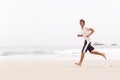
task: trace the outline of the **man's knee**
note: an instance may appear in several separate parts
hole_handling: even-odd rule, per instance
[[[94,53],[93,49],[92,51],[90,51],[91,54],[95,54]]]
[[[83,52],[82,51],[81,56],[84,56],[86,54]]]

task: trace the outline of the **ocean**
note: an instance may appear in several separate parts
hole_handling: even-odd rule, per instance
[[[69,47],[65,46],[19,46],[15,47],[0,47],[0,61],[9,61],[13,60],[14,61],[19,61],[17,60],[21,61],[30,60],[28,61],[35,60],[79,60],[81,52],[82,46],[75,46],[71,47],[67,46]],[[108,60],[120,60],[120,46],[101,45],[97,45],[95,46],[94,46],[97,51],[104,52],[106,55]],[[104,58],[100,56],[96,55],[92,55],[88,52],[86,53],[85,54],[85,60],[103,60]]]

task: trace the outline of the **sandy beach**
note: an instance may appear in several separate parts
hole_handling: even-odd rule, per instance
[[[52,61],[45,60],[47,61],[43,60],[45,61],[8,61],[0,62],[0,80],[120,80],[120,61],[118,60],[115,61],[115,60],[110,61],[106,60],[99,60],[95,61],[91,60],[87,61],[87,60],[83,63],[82,67],[77,66],[73,63],[76,61],[64,60],[55,60],[57,61],[51,60]]]

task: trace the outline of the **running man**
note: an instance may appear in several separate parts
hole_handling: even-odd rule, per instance
[[[85,54],[87,51],[88,49],[90,53],[93,54],[99,55],[105,58],[106,60],[106,58],[105,54],[94,50],[94,48],[91,44],[90,37],[94,32],[94,29],[86,27],[85,26],[85,22],[82,18],[80,21],[80,25],[82,30],[82,34],[79,34],[76,36],[80,37],[84,37],[85,40],[84,45],[81,52],[82,52],[81,55],[80,61],[77,63],[75,63],[76,65],[81,66],[82,64],[82,62],[84,58]]]

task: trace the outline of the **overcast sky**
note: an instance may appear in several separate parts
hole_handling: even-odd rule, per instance
[[[81,26],[80,28],[79,23],[79,21],[81,18],[86,20],[86,25],[87,27],[91,27],[95,29],[95,33],[90,37],[92,37],[92,41],[95,42],[95,41],[108,44],[113,43],[120,43],[120,16],[120,9],[119,0],[0,0],[0,46],[9,46],[30,45],[76,45],[83,44],[83,38],[77,38],[76,35],[80,33]]]

